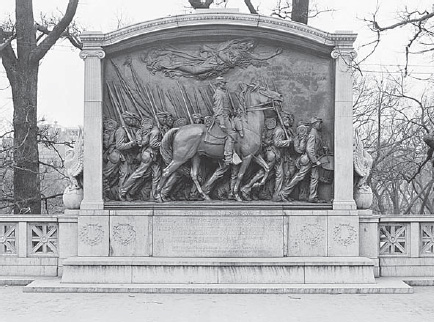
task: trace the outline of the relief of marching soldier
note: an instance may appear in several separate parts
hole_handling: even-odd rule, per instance
[[[121,68],[112,60],[110,65],[118,77],[117,82],[107,82],[107,96],[111,104],[106,106],[106,113],[117,125],[105,125],[104,142],[104,199],[128,201],[137,199],[145,201],[208,200],[213,198],[243,201],[252,199],[252,188],[260,200],[288,201],[294,190],[304,178],[309,179],[310,202],[320,202],[317,191],[318,181],[316,173],[319,167],[311,157],[308,165],[303,164],[304,156],[308,156],[309,143],[292,129],[296,117],[282,110],[283,95],[268,88],[265,82],[252,81],[245,84],[237,74],[229,84],[221,73],[209,76],[215,80],[196,79],[192,81],[182,79],[183,75],[172,77],[166,82],[157,77],[150,77],[160,81],[153,83],[142,76],[143,70],[136,70],[134,64],[138,60],[128,59]],[[293,113],[301,109],[295,105]],[[313,124],[318,133],[322,129]],[[288,104],[298,104],[295,99]],[[315,131],[309,130],[312,136]]]
[[[243,85],[241,95],[245,103],[243,115],[236,120],[242,125],[237,127],[233,117],[235,113],[231,96],[227,90],[227,83],[223,77],[217,77],[215,82],[216,88],[213,97],[213,119],[209,125],[201,124],[190,124],[182,127],[169,130],[163,138],[160,149],[163,158],[168,165],[163,171],[158,187],[160,201],[164,201],[161,194],[163,188],[171,176],[175,172],[186,162],[191,161],[191,176],[194,183],[201,196],[206,200],[210,200],[209,194],[214,187],[215,182],[223,176],[232,165],[233,173],[231,183],[231,192],[238,201],[242,200],[238,193],[244,174],[253,159],[265,169],[265,177],[267,177],[269,169],[259,152],[261,145],[261,135],[264,125],[264,110],[274,110],[282,100],[282,95],[265,87],[255,83]],[[202,186],[198,180],[198,176],[201,160],[204,156],[216,160],[218,165],[214,172],[208,176],[206,181]],[[234,163],[240,163],[236,167]],[[244,136],[243,133],[250,133]],[[234,155],[238,155],[238,159]]]
[[[152,182],[152,187],[149,200],[154,200],[157,185],[161,176],[161,169],[158,157],[161,137],[159,128],[153,122],[152,118],[144,118],[141,122],[141,126],[139,130],[137,130],[135,138],[137,146],[141,149],[139,156],[141,162],[135,171],[130,175],[120,188],[119,193],[119,199],[122,201],[133,198],[132,197],[144,179],[151,178]]]
[[[274,188],[272,194],[279,194],[283,186],[287,185],[295,172],[294,151],[294,140],[295,134],[292,128],[294,121],[294,114],[283,112],[277,112],[282,122],[278,124],[276,117],[268,118],[265,121],[265,126],[263,134],[262,143],[263,148],[262,151],[264,158],[270,170],[274,170]],[[241,192],[244,199],[251,200],[250,193],[253,188],[259,187],[259,182],[263,177],[265,173],[263,169],[260,169],[256,175],[245,185],[242,187]]]
[[[301,138],[298,150],[301,154],[297,161],[297,165],[299,169],[295,175],[288,184],[284,185],[280,192],[276,193],[273,197],[273,201],[293,201],[289,196],[299,183],[309,175],[310,175],[308,203],[324,203],[325,201],[318,198],[319,169],[322,165],[320,157],[327,154],[327,148],[323,146],[322,139],[320,133],[322,129],[322,119],[317,117],[313,117],[310,122],[311,129],[305,140]]]

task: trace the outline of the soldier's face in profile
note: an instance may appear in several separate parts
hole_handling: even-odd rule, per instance
[[[283,122],[285,127],[291,127],[293,124],[294,119],[293,121],[293,119],[287,116],[285,117],[283,117]]]
[[[171,117],[167,117],[166,122],[166,124],[170,127],[172,127],[174,123],[174,119]]]
[[[129,117],[125,117],[125,119],[124,119],[127,126],[134,126],[135,124],[134,119]]]
[[[110,134],[106,129],[103,133],[103,147],[106,148],[109,146]]]

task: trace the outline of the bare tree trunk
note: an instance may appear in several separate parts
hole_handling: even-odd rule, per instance
[[[39,172],[39,158],[37,138],[38,129],[37,124],[37,95],[38,65],[25,68],[21,67],[17,72],[17,82],[11,84],[13,96],[14,110],[13,127],[14,125],[14,161],[15,165],[14,170],[14,212],[19,213],[21,208],[30,207],[30,213],[40,213],[41,209],[41,202]]]
[[[15,11],[16,17],[15,34],[6,39],[6,34],[0,24],[0,56],[12,89],[12,96],[14,107],[13,125],[14,129],[14,212],[19,213],[24,207],[27,212],[37,214],[41,212],[41,201],[39,167],[37,112],[37,93],[39,62],[65,31],[75,14],[79,0],[69,0],[65,14],[51,31],[45,30],[45,38],[37,44],[37,26],[34,21],[33,6],[32,0],[15,0]],[[16,54],[10,42],[16,38]]]
[[[308,20],[309,4],[309,0],[292,0],[292,7],[291,20],[297,22],[304,23],[302,24],[307,24]]]
[[[244,0],[245,3],[249,10],[251,14],[258,14],[257,10],[255,8],[251,2],[251,0]]]
[[[39,166],[39,157],[37,139],[37,87],[39,62],[31,63],[31,52],[36,46],[36,33],[34,27],[33,9],[31,0],[16,0],[16,17],[17,47],[17,61],[14,80],[10,80],[13,95],[14,111],[13,123],[14,129],[14,205],[14,212],[19,213],[21,208],[29,207],[31,213],[41,213],[40,197]]]

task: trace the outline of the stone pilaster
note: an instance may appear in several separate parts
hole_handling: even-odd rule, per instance
[[[340,210],[347,210],[356,209],[356,205],[353,198],[353,132],[352,110],[353,106],[352,95],[352,73],[351,66],[353,58],[355,58],[355,52],[351,46],[343,46],[337,45],[331,54],[335,61],[335,108],[334,145],[335,149],[334,194],[333,209]]]
[[[103,209],[102,157],[102,99],[102,59],[106,56],[101,47],[84,47],[80,54],[85,63],[84,96],[84,198],[81,204],[81,209]]]

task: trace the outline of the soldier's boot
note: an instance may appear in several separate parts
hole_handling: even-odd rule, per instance
[[[126,197],[127,193],[126,191],[120,190],[119,191],[119,200],[122,201],[126,201],[127,199]]]
[[[224,151],[224,161],[226,165],[228,165],[232,163],[233,153],[233,148],[234,142],[232,138],[228,135],[225,140]]]

